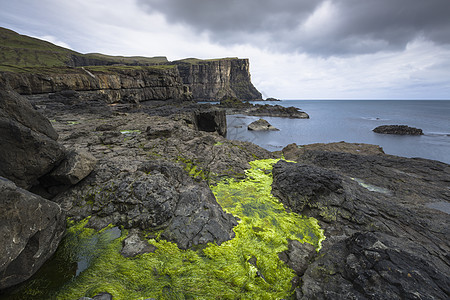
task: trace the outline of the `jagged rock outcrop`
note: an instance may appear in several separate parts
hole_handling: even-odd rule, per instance
[[[287,107],[279,105],[261,104],[253,104],[247,101],[243,101],[235,97],[226,96],[220,99],[219,107],[225,108],[228,114],[243,114],[253,116],[259,116],[278,117],[289,118],[308,119],[309,115],[296,107]]]
[[[217,117],[216,112],[224,112],[214,109],[198,109],[181,114],[184,109],[177,106],[163,107],[142,107],[128,113],[121,113],[118,106],[103,105],[101,109],[94,106],[80,106],[72,103],[62,102],[51,103],[59,99],[34,98],[30,100],[38,107],[45,107],[49,117],[54,119],[53,124],[60,134],[61,141],[66,147],[83,149],[92,154],[98,161],[92,173],[73,187],[57,195],[53,200],[60,204],[69,216],[77,220],[90,216],[89,226],[99,229],[111,223],[141,230],[162,230],[161,237],[177,243],[181,248],[212,242],[221,243],[233,237],[233,227],[237,224],[234,218],[222,210],[208,186],[207,182],[213,182],[226,175],[241,177],[249,166],[248,162],[258,158],[269,158],[273,156],[267,151],[250,143],[227,140],[218,133],[201,131],[201,127],[192,120],[201,112],[212,117]],[[168,113],[168,117],[152,116],[141,111],[160,112]],[[71,120],[78,120],[74,125]]]
[[[0,154],[0,176],[3,176],[11,180],[21,187],[26,189],[37,183],[37,179],[50,171],[59,164],[66,154],[65,149],[56,140],[58,136],[48,120],[35,110],[27,100],[16,93],[8,89],[8,87],[0,85],[0,137],[1,141]]]
[[[445,299],[450,292],[450,268],[448,264],[449,242],[449,222],[448,211],[433,208],[449,206],[450,198],[447,187],[450,181],[450,166],[440,162],[422,159],[411,159],[380,154],[358,154],[346,152],[335,152],[321,151],[317,145],[314,149],[307,149],[296,159],[298,163],[279,162],[273,169],[273,192],[287,208],[301,214],[317,218],[324,229],[326,238],[318,255],[312,257],[304,256],[308,265],[305,270],[303,261],[297,273],[302,283],[296,292],[297,299],[420,299]],[[304,253],[297,245],[291,245],[285,259],[291,265],[289,254]],[[437,201],[442,206],[433,206]]]
[[[53,255],[65,231],[65,216],[58,204],[44,199],[18,187],[11,181],[0,176],[0,245],[0,290],[14,285],[24,281],[30,277],[41,267],[43,263]]]
[[[423,133],[422,129],[414,128],[415,127],[410,127],[406,125],[381,125],[383,126],[379,126],[372,130],[376,133],[386,134],[407,135],[423,135]]]
[[[1,75],[4,81],[8,83],[14,90],[21,94],[31,94],[54,93],[69,90],[84,92],[84,98],[101,97],[105,102],[110,103],[124,102],[127,103],[137,103],[149,100],[184,100],[185,96],[182,81],[176,68],[168,66],[138,67],[85,67],[84,69],[78,68],[38,68],[32,73],[22,73],[2,72]]]
[[[216,101],[225,96],[234,97],[245,100],[258,100],[262,99],[261,93],[255,88],[251,82],[251,78],[249,70],[249,59],[226,58],[224,59],[202,60],[196,60],[192,62],[180,61],[172,63],[176,64],[184,84],[188,86],[192,95],[195,100],[212,101]]]
[[[227,127],[226,114],[224,110],[215,109],[209,108],[211,109],[200,109],[194,112],[194,116],[196,128],[199,130],[207,132],[216,132],[222,136],[226,136],[227,131]]]
[[[213,194],[207,185],[195,182],[184,170],[177,165],[162,161],[142,163],[135,172],[122,172],[107,181],[101,181],[102,177],[97,174],[94,188],[89,191],[80,191],[84,196],[84,201],[91,204],[90,213],[93,215],[89,222],[90,226],[100,229],[110,224],[122,225],[126,228],[138,228],[142,230],[157,229],[164,229],[162,236],[169,240],[177,243],[180,248],[185,249],[195,245],[215,242],[219,244],[234,237],[232,229],[237,223],[232,216],[224,212],[217,203]],[[67,195],[62,195],[55,201],[66,201]],[[112,168],[103,171],[113,172]]]

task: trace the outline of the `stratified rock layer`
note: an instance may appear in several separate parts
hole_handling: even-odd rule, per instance
[[[298,163],[279,162],[273,169],[273,193],[278,196],[286,207],[298,213],[317,218],[325,231],[326,239],[320,252],[315,258],[309,259],[310,265],[299,273],[302,283],[296,294],[299,299],[446,299],[450,293],[449,240],[449,215],[442,211],[430,208],[429,204],[438,201],[449,204],[450,166],[440,162],[422,159],[411,159],[379,154],[375,155],[320,151],[317,145],[314,150],[304,150],[296,159]]]
[[[33,275],[42,265],[45,261],[53,255],[65,231],[65,216],[58,204],[44,199],[18,187],[12,182],[0,176],[0,245],[0,290],[14,285],[24,281]]]
[[[62,67],[58,68],[40,68],[31,73],[21,73],[3,72],[2,77],[14,90],[21,94],[31,94],[54,93],[69,90],[83,92],[83,98],[101,97],[105,102],[110,103],[124,102],[127,103],[137,103],[149,100],[168,100],[173,99],[180,100],[184,100],[184,93],[182,81],[176,67],[167,67],[163,68],[157,67],[104,67],[66,68]]]
[[[183,62],[175,62],[185,85],[188,85],[194,99],[207,101],[218,100],[225,96],[234,97],[245,100],[258,100],[262,99],[261,93],[255,88],[251,82],[249,67],[249,59],[226,58],[228,59],[198,60],[193,63]]]

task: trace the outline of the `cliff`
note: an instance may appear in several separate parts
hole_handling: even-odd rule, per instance
[[[4,81],[10,85],[14,90],[21,94],[35,94],[60,92],[65,90],[86,91],[101,96],[107,103],[124,102],[138,102],[148,100],[155,100],[184,99],[183,86],[182,81],[176,68],[172,66],[150,66],[146,67],[142,66],[138,67],[116,66],[89,66],[91,67],[73,68],[68,67],[38,68],[24,68],[20,70],[23,72],[2,72],[0,80]]]
[[[166,57],[134,57],[112,56],[94,53],[88,54],[83,54],[51,44],[51,43],[19,34],[4,28],[0,28],[0,80],[8,82],[19,94],[32,94],[60,92],[64,90],[87,91],[104,95],[107,102],[136,102],[148,100],[190,99],[201,100],[218,100],[224,96],[231,96],[246,100],[253,100],[262,99],[261,95],[251,83],[248,59],[229,58],[208,60],[188,59],[173,62],[169,62]]]
[[[177,67],[185,85],[187,85],[194,99],[206,101],[222,99],[223,96],[234,97],[245,100],[257,100],[262,99],[261,93],[255,88],[251,82],[251,77],[249,69],[249,59],[227,58],[224,59],[208,60],[187,59],[173,62]]]

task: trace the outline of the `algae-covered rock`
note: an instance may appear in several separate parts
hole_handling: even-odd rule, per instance
[[[274,168],[273,192],[280,198],[287,208],[305,215],[316,217],[325,231],[326,239],[321,250],[304,272],[302,268],[300,273],[302,284],[296,293],[298,299],[325,298],[341,298],[370,299],[374,297],[382,299],[410,299],[431,297],[443,300],[450,291],[450,269],[445,261],[450,245],[446,236],[450,235],[448,214],[429,208],[427,204],[439,199],[450,203],[447,188],[450,167],[443,163],[422,159],[410,159],[380,154],[372,155],[322,151],[307,148],[298,158],[298,163],[279,162]]]
[[[157,161],[141,164],[135,172],[121,172],[112,178],[103,183],[97,182],[95,186],[88,189],[81,187],[76,190],[76,202],[72,202],[75,190],[70,191],[58,197],[55,201],[61,201],[65,207],[70,207],[70,215],[78,217],[91,215],[88,225],[98,230],[110,224],[122,225],[126,228],[138,228],[142,230],[163,230],[162,236],[169,240],[177,243],[180,248],[185,249],[196,245],[214,242],[219,244],[234,237],[232,229],[237,223],[231,215],[225,213],[217,203],[208,186],[201,182],[194,181],[186,172],[176,164],[163,161]]]

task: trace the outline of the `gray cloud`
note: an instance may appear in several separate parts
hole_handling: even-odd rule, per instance
[[[450,0],[444,0],[281,0],[190,0],[138,0],[138,3],[150,13],[155,12],[163,13],[168,22],[176,23],[191,27],[201,33],[208,33],[213,41],[222,44],[236,44],[249,43],[274,50],[286,52],[304,52],[320,55],[338,55],[371,53],[383,50],[401,50],[411,41],[417,38],[423,38],[438,44],[450,44]]]

